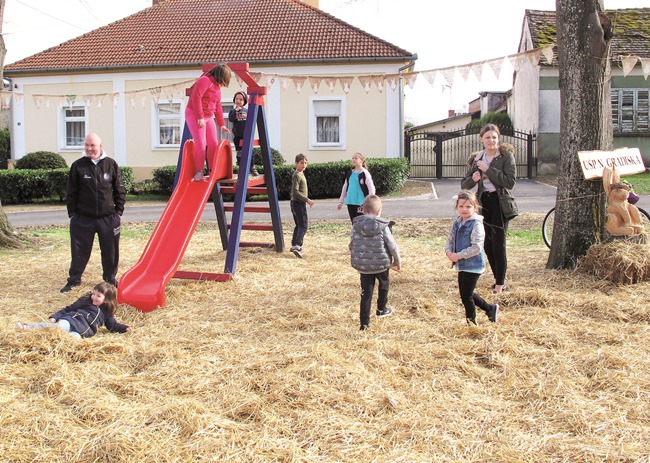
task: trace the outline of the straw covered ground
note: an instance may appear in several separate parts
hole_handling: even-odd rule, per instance
[[[15,322],[42,321],[96,283],[101,274],[97,248],[85,275],[86,285],[73,294],[61,295],[69,260],[69,241],[66,228],[26,230],[39,241],[33,249],[0,251],[0,462],[285,462],[648,462],[650,451],[650,282],[620,287],[585,274],[544,270],[548,252],[538,234],[542,216],[525,214],[512,221],[509,243],[509,290],[498,297],[488,293],[493,280],[489,272],[479,280],[479,292],[503,306],[501,322],[494,326],[480,313],[478,328],[467,328],[456,286],[456,275],[441,251],[450,220],[419,219],[399,220],[394,231],[403,254],[403,272],[391,274],[390,304],[395,310],[394,316],[373,321],[369,331],[358,331],[359,281],[346,253],[349,229],[348,221],[312,223],[305,242],[305,259],[299,260],[291,254],[248,248],[241,249],[235,280],[225,283],[172,280],[167,289],[167,307],[145,314],[121,305],[116,318],[134,327],[130,334],[110,334],[103,329],[93,338],[80,341],[55,330],[17,332]],[[215,224],[201,224],[190,244],[181,268],[187,270],[222,271],[224,261]],[[127,224],[123,227],[121,271],[130,268],[139,257],[154,224]],[[244,239],[267,240],[267,234],[246,232]],[[289,244],[293,224],[285,223],[285,240]]]

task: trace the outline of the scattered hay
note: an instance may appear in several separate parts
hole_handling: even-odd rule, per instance
[[[18,332],[12,329],[16,321],[41,321],[79,294],[59,294],[69,266],[69,237],[60,229],[34,231],[48,245],[47,249],[0,250],[0,462],[246,462],[349,462],[406,463],[494,461],[543,462],[565,461],[586,462],[645,461],[650,450],[650,352],[650,283],[622,287],[586,274],[544,270],[548,253],[539,234],[541,215],[514,219],[511,231],[537,230],[538,243],[521,245],[514,235],[509,241],[508,291],[492,295],[490,272],[480,278],[477,291],[488,300],[502,304],[502,321],[495,327],[480,313],[478,329],[467,328],[454,274],[442,250],[450,220],[400,219],[394,228],[403,256],[403,271],[391,273],[390,304],[395,310],[393,317],[372,321],[370,331],[358,331],[359,275],[348,265],[349,220],[314,222],[305,239],[304,260],[270,250],[240,249],[236,278],[226,283],[172,280],[167,289],[167,307],[144,314],[121,304],[116,317],[135,328],[130,334],[113,334],[102,330],[92,339],[77,341],[57,330]],[[214,223],[201,224],[188,248],[181,268],[188,270],[222,271],[225,259]],[[125,224],[121,244],[122,272],[136,263],[152,229],[152,224]],[[88,287],[101,272],[97,247],[85,274]],[[262,232],[246,232],[246,241],[265,241],[269,235]],[[293,224],[284,222],[285,240],[289,239]]]
[[[605,243],[598,243],[591,246],[587,253],[578,263],[575,271],[586,273],[617,284],[633,284],[650,280],[650,246],[623,240],[618,240]]]

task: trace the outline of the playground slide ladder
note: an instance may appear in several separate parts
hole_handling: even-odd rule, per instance
[[[239,173],[249,173],[253,159],[253,146],[259,143],[264,171],[264,177],[250,177],[246,175],[239,175],[235,182],[229,180],[217,183],[212,196],[220,232],[222,247],[227,251],[225,269],[226,273],[235,274],[239,248],[251,246],[273,248],[278,252],[284,252],[284,240],[275,177],[264,109],[264,97],[267,88],[258,86],[249,73],[248,63],[229,63],[229,67],[248,85],[249,103],[247,122],[245,127]],[[274,242],[241,242],[241,230],[260,230],[273,232]],[[270,215],[271,223],[244,223],[244,213],[257,213]],[[246,205],[247,195],[267,195],[268,205]],[[223,194],[235,194],[233,205],[225,205],[223,198]],[[259,140],[254,140],[255,128],[257,128]],[[231,212],[231,222],[227,221],[227,212]]]

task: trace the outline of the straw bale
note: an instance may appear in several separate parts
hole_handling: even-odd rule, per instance
[[[579,260],[576,270],[602,278],[617,284],[633,284],[650,280],[650,246],[625,240],[617,240],[603,243],[597,243],[591,246],[585,256]]]
[[[479,313],[479,328],[467,328],[454,274],[442,250],[450,220],[426,219],[399,220],[393,230],[402,250],[403,272],[392,272],[389,302],[396,312],[391,318],[372,319],[369,331],[359,332],[359,276],[349,265],[347,220],[312,223],[304,244],[304,259],[266,249],[241,248],[235,279],[226,283],[172,279],[167,289],[167,307],[144,314],[122,304],[116,318],[134,327],[130,334],[112,334],[102,329],[95,337],[79,341],[57,330],[18,332],[12,328],[17,321],[40,321],[90,288],[101,273],[98,248],[93,253],[82,288],[70,294],[59,294],[69,263],[69,238],[65,227],[27,230],[41,241],[43,247],[0,251],[0,400],[0,461],[95,462],[419,462],[496,461],[531,462],[579,461],[584,462],[644,461],[650,451],[650,380],[649,321],[650,282],[625,287],[585,273],[544,270],[548,252],[540,238],[541,215],[523,214],[510,224],[508,291],[492,295],[490,271],[480,278],[476,292],[502,306],[502,320],[496,327]],[[222,271],[225,258],[214,223],[200,224],[183,259],[182,270]],[[130,268],[140,256],[154,224],[124,224],[121,245],[121,269]],[[244,232],[243,240],[268,241],[265,232]],[[293,224],[284,222],[287,243]],[[533,244],[526,233],[540,237]]]

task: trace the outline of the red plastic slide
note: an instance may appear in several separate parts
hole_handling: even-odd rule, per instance
[[[188,140],[184,146],[182,165],[177,185],[150,238],[137,264],[123,274],[119,281],[118,294],[118,302],[128,304],[143,312],[148,312],[165,305],[165,289],[167,284],[174,275],[180,263],[194,231],[204,210],[207,201],[217,181],[226,178],[232,178],[232,157],[231,144],[224,139],[213,152],[208,154],[209,166],[213,169],[203,182],[193,182],[194,173],[193,162],[194,140]]]

